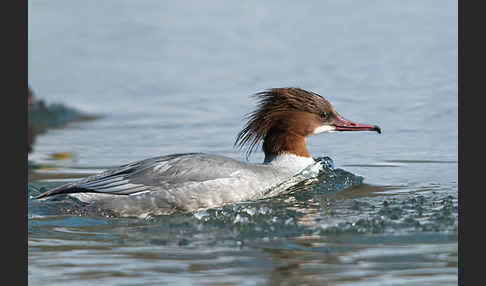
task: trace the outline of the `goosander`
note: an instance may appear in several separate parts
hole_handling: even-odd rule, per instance
[[[375,131],[381,134],[381,129],[376,125],[359,124],[346,120],[338,114],[330,102],[319,95],[299,88],[275,88],[254,94],[259,99],[257,109],[247,115],[248,122],[238,134],[234,146],[241,149],[246,147],[247,158],[261,142],[265,157],[262,164],[249,163],[218,155],[199,153],[176,154],[151,158],[125,165],[90,176],[73,183],[69,183],[56,187],[37,196],[36,200],[53,196],[66,195],[87,203],[93,203],[100,207],[110,209],[120,216],[134,216],[170,214],[176,211],[194,211],[221,206],[225,204],[254,200],[267,190],[287,180],[315,163],[306,146],[306,138],[315,134],[340,131]]]

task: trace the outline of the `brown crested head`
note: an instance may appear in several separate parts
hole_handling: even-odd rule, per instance
[[[262,141],[266,158],[275,156],[284,153],[288,153],[306,157],[310,157],[306,147],[306,137],[314,134],[331,131],[371,130],[381,132],[378,126],[357,124],[343,119],[335,110],[331,103],[318,94],[298,88],[276,88],[254,94],[258,99],[258,108],[245,116],[248,121],[243,129],[238,134],[234,145],[240,148],[246,147],[247,158]]]

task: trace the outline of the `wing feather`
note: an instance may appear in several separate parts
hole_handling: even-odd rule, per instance
[[[108,170],[92,176],[82,179],[79,181],[62,185],[43,193],[35,198],[40,199],[55,195],[77,193],[101,193],[117,195],[132,195],[136,193],[148,191],[154,188],[154,184],[152,176],[142,176],[146,178],[146,182],[140,182],[139,177],[135,183],[134,178],[144,172],[151,173],[156,166],[160,167],[160,165],[167,164],[172,160],[182,156],[191,154],[177,154],[173,155],[152,158],[125,165],[115,169]]]
[[[200,153],[186,153],[152,158],[125,165],[115,169],[105,171],[73,183],[65,184],[43,193],[36,197],[38,199],[60,194],[87,193],[95,193],[117,195],[133,195],[142,192],[155,190],[159,190],[164,187],[172,187],[189,182],[201,182],[221,178],[230,177],[236,171],[241,169],[245,163],[231,159],[215,155],[208,155]],[[212,168],[215,166],[219,166],[219,168]]]

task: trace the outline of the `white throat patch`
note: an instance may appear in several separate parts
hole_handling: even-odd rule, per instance
[[[327,132],[333,132],[335,131],[335,127],[330,125],[323,125],[318,127],[314,130],[313,134],[317,134]]]

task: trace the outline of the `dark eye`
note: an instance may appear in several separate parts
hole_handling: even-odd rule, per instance
[[[327,112],[322,112],[321,111],[320,116],[322,119],[327,119],[329,115]]]

